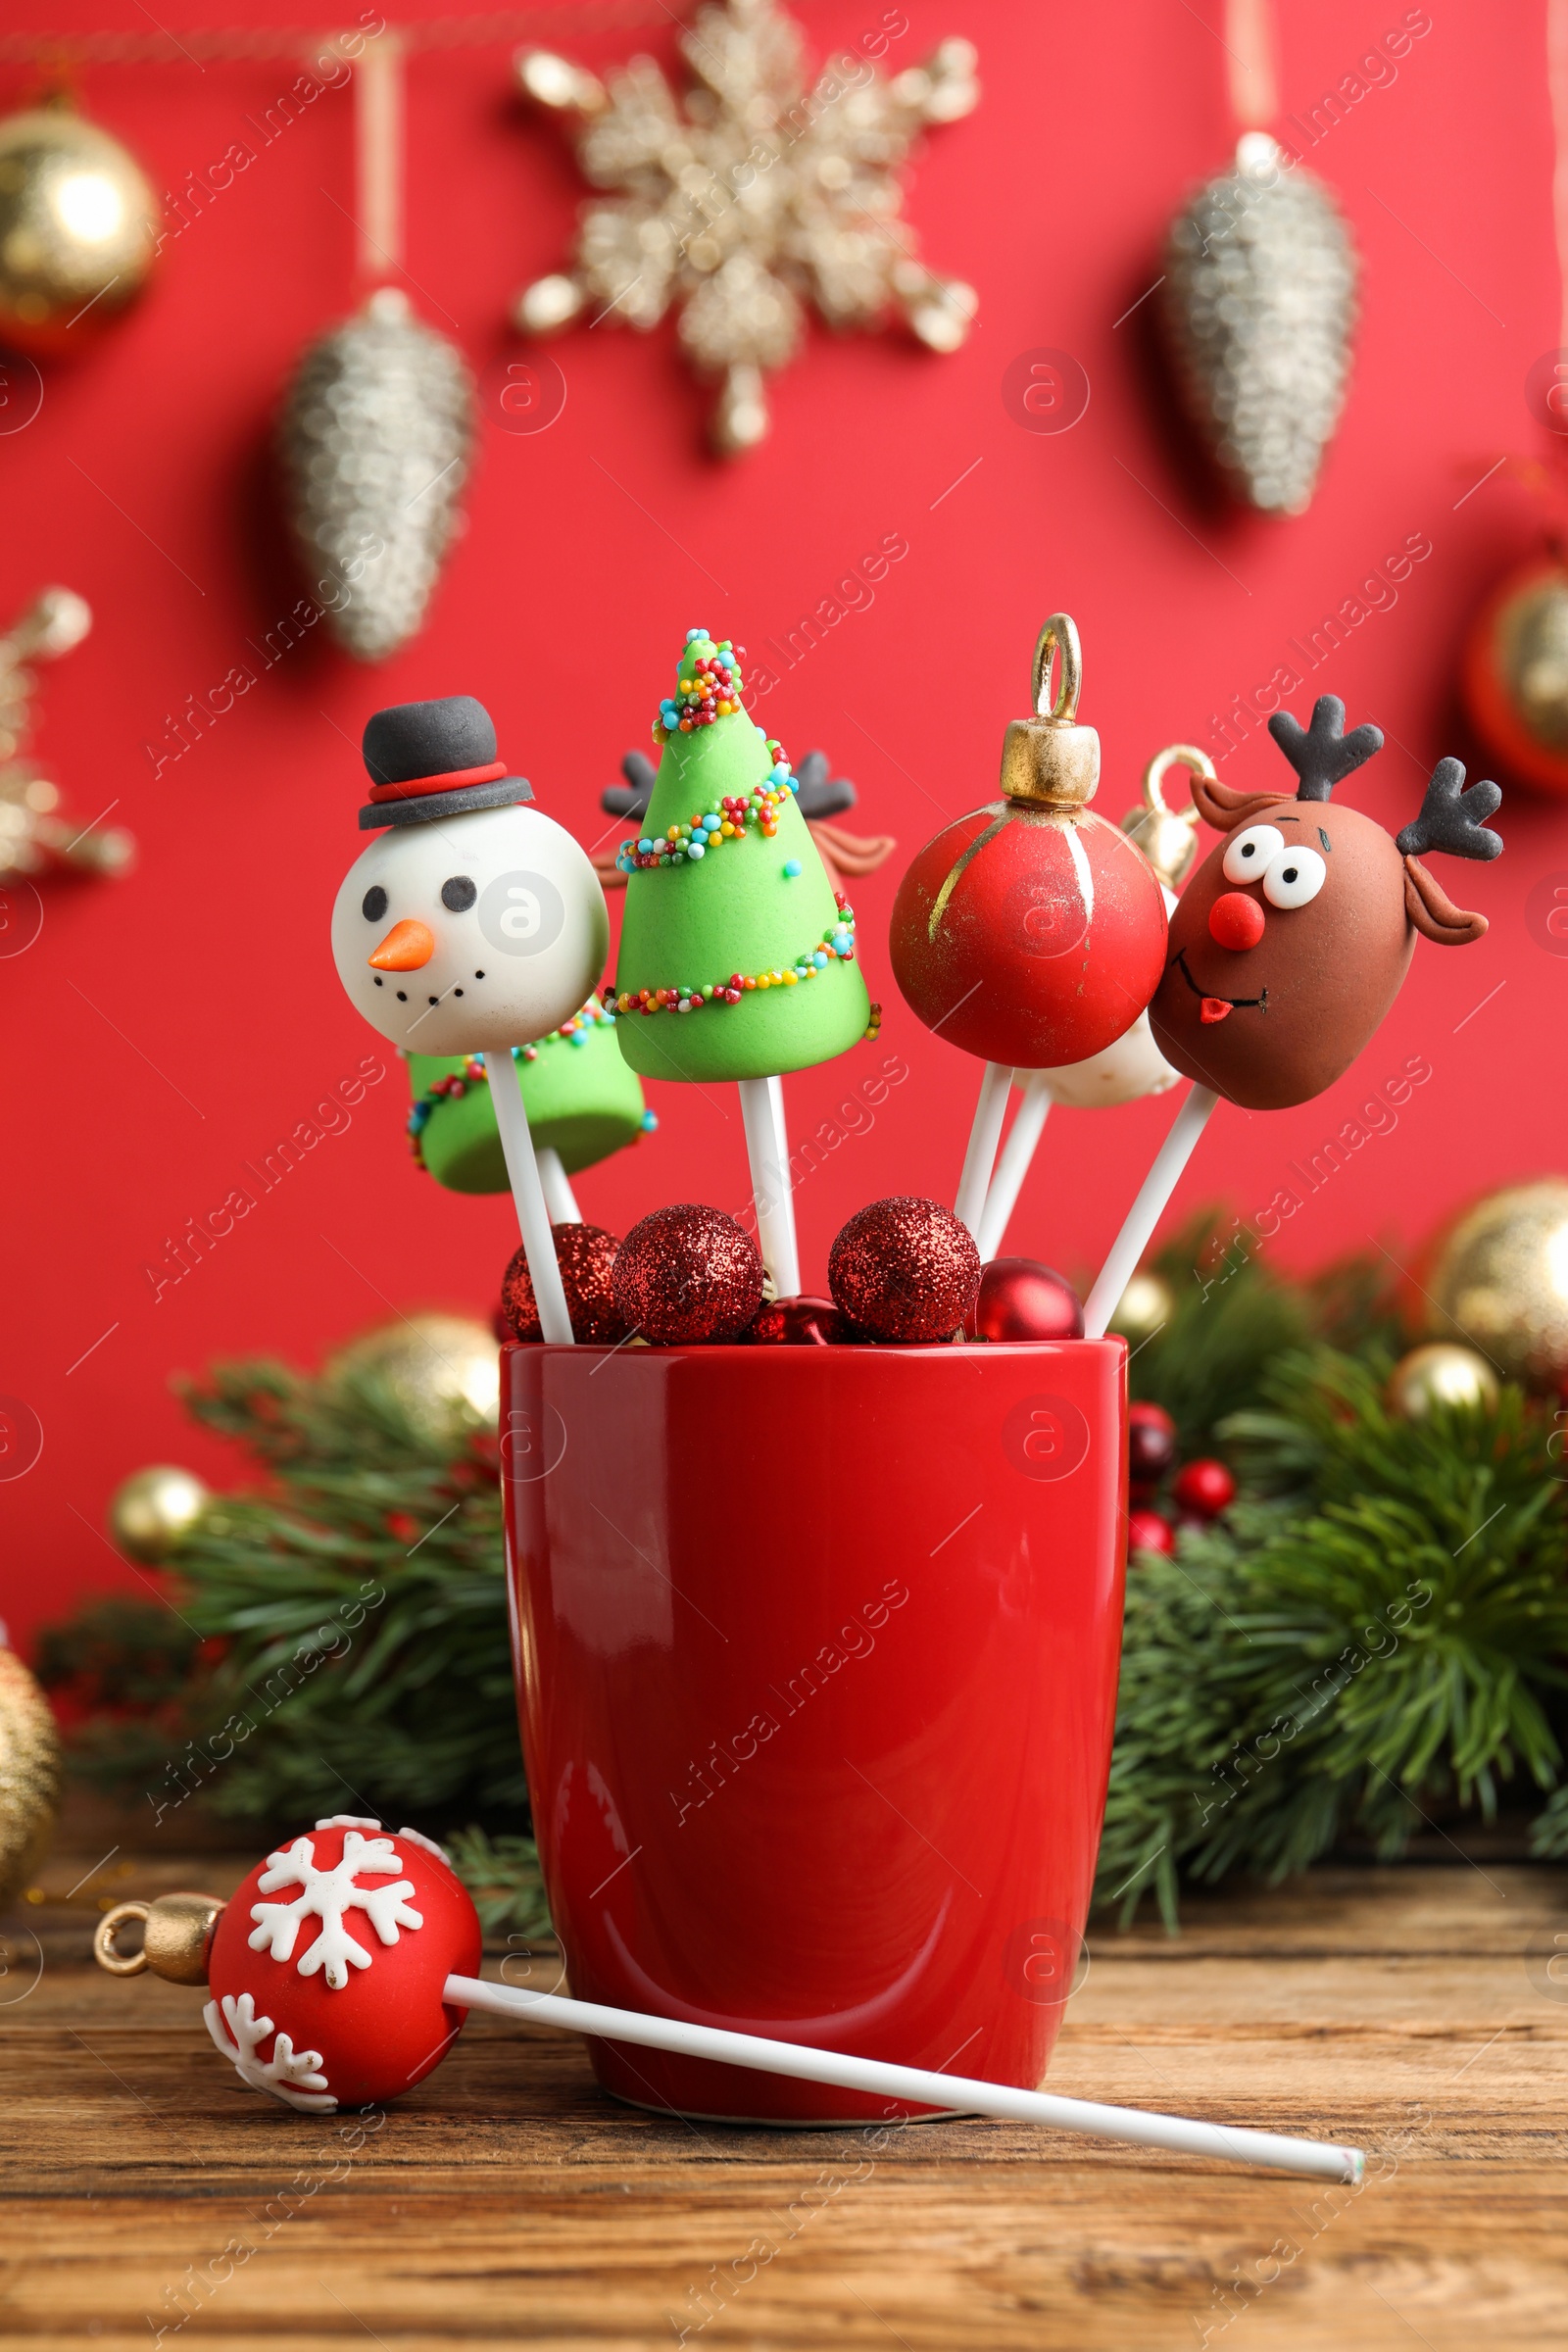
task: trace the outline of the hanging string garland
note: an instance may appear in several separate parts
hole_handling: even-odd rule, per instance
[[[1227,0],[1226,38],[1232,110],[1241,130],[1235,166],[1195,192],[1170,224],[1160,304],[1185,407],[1235,493],[1259,512],[1298,514],[1310,503],[1325,448],[1337,425],[1347,389],[1358,266],[1344,220],[1323,182],[1289,161],[1264,126],[1279,114],[1266,0]]]

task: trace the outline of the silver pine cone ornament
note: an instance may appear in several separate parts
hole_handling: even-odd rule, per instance
[[[368,663],[386,659],[418,631],[459,518],[459,496],[468,469],[474,423],[474,393],[469,371],[454,344],[416,320],[401,291],[383,287],[360,311],[306,352],[288,390],[280,422],[280,446],[295,534],[334,634],[351,655]]]
[[[1323,183],[1284,159],[1275,142],[1262,133],[1248,133],[1240,142],[1236,166],[1199,189],[1173,220],[1167,244],[1162,301],[1165,324],[1187,409],[1234,489],[1261,513],[1293,514],[1305,511],[1313,493],[1324,450],[1338,422],[1346,392],[1356,305],[1357,261],[1343,218]]]

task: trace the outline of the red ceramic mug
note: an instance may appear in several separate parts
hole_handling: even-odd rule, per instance
[[[575,1994],[596,2001],[1030,2087],[1042,2078],[1079,1954],[1105,1794],[1117,1678],[1127,1500],[1124,1345],[1115,1339],[1031,1346],[624,1348],[510,1347],[503,1350],[502,1472],[522,1738],[545,1881]],[[601,2042],[590,2046],[600,2082],[626,2101],[693,2115],[797,2124],[874,2119],[917,2110],[709,2062]]]

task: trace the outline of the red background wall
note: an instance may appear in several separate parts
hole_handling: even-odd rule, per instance
[[[797,758],[819,741],[860,785],[863,829],[894,831],[906,851],[992,791],[1004,723],[1024,709],[1034,632],[1053,607],[1076,614],[1113,817],[1157,745],[1194,738],[1414,532],[1434,551],[1298,697],[1330,687],[1392,739],[1350,795],[1396,828],[1444,750],[1476,757],[1451,705],[1456,645],[1481,591],[1533,541],[1539,515],[1494,461],[1537,446],[1523,382],[1559,328],[1540,0],[1455,0],[1310,155],[1351,218],[1364,261],[1364,310],[1349,406],[1311,513],[1283,525],[1217,513],[1172,425],[1139,296],[1176,201],[1230,153],[1218,7],[1053,10],[994,0],[910,0],[895,65],[960,29],[981,47],[982,111],[929,142],[908,206],[928,257],[979,286],[981,321],[961,355],[937,360],[896,338],[813,342],[778,386],[773,439],[746,464],[721,469],[701,455],[702,409],[667,333],[575,332],[557,348],[570,393],[557,425],[531,438],[500,429],[510,296],[564,256],[581,185],[558,132],[512,99],[506,49],[423,55],[410,80],[409,269],[426,317],[455,332],[482,377],[485,424],[469,517],[422,639],[375,673],[335,655],[318,630],[156,779],[145,749],[188,697],[212,689],[294,602],[266,460],[270,420],[298,351],[351,303],[351,99],[328,93],[171,245],[154,294],[87,366],[51,372],[37,421],[0,441],[6,610],[56,578],[90,598],[95,633],[49,676],[39,744],[84,821],[112,799],[140,841],[140,866],[123,884],[52,889],[37,943],[0,966],[9,1116],[6,1313],[0,1384],[40,1417],[42,1458],[0,1492],[5,1612],[19,1634],[85,1588],[129,1581],[99,1528],[112,1486],[147,1459],[179,1458],[221,1480],[233,1465],[183,1424],[168,1376],[253,1349],[309,1362],[358,1327],[418,1302],[487,1311],[515,1236],[509,1202],[445,1196],[409,1162],[399,1068],[180,1284],[155,1300],[144,1268],[377,1044],[342,999],[327,952],[327,907],[359,839],[359,730],[381,703],[473,690],[547,809],[596,840],[599,792],[646,728],[688,624],[752,645],[786,633],[884,533],[902,533],[909,553],[761,707]],[[1477,1189],[1563,1163],[1559,1032],[1568,967],[1531,939],[1523,911],[1532,885],[1568,861],[1568,809],[1509,794],[1506,859],[1451,885],[1494,924],[1474,954],[1421,948],[1401,1001],[1358,1068],[1331,1096],[1289,1114],[1217,1116],[1177,1206],[1223,1195],[1249,1213],[1408,1055],[1428,1057],[1431,1082],[1269,1245],[1282,1263],[1309,1264],[1376,1236],[1401,1258]],[[850,1209],[895,1188],[952,1197],[978,1072],[915,1027],[888,983],[882,942],[899,860],[858,892],[869,980],[911,1075],[798,1197],[808,1285]],[[88,69],[83,99],[170,189],[220,157],[292,78],[281,64]],[[1099,1259],[1171,1112],[1163,1102],[1056,1117],[1013,1229],[1013,1244],[1077,1268]],[[665,1200],[745,1196],[741,1120],[731,1100],[658,1087],[659,1135],[580,1181],[586,1213],[619,1230]],[[1404,17],[1395,0],[1283,0],[1285,108],[1306,109]],[[1009,362],[1037,345],[1073,353],[1093,384],[1088,414],[1057,437],[1021,430],[1001,391]],[[873,1048],[789,1082],[794,1132],[805,1135],[870,1072]],[[574,38],[564,8],[548,32],[596,64],[647,47],[672,61],[673,25]],[[876,24],[880,7],[808,0],[813,57]],[[148,27],[129,0],[45,21]],[[1275,775],[1279,756],[1257,739],[1223,773]],[[21,103],[26,76],[4,69],[0,96]]]

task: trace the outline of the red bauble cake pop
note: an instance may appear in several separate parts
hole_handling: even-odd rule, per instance
[[[391,1835],[375,1820],[335,1815],[272,1852],[244,1882],[219,1917],[207,1962],[212,1997],[204,2013],[213,2040],[248,2083],[301,2109],[375,2106],[412,2087],[437,2065],[467,2015],[441,1997],[448,1975],[476,1975],[483,1941],[475,1907],[438,1845],[408,1828]]]
[[[898,890],[891,926],[891,956],[900,989],[919,1019],[950,1043],[994,1064],[1037,1069],[1077,1062],[1108,1047],[1135,1023],[1154,992],[1164,963],[1167,919],[1159,884],[1147,860],[1117,827],[1089,809],[1100,780],[1097,731],[1074,723],[1082,664],[1075,625],[1066,614],[1054,614],[1041,632],[1032,681],[1037,715],[1008,725],[1002,761],[1002,797],[946,827],[914,858]],[[1052,651],[1059,655],[1060,680],[1054,704],[1048,696]]]

